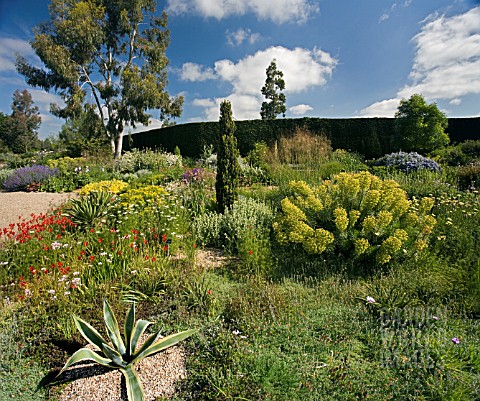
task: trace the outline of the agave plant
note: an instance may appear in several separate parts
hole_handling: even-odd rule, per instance
[[[94,191],[77,199],[72,199],[69,206],[65,211],[65,213],[77,226],[85,228],[94,226],[98,220],[105,216],[112,205],[111,199],[113,194],[103,191],[98,192]]]
[[[68,360],[57,377],[73,364],[85,360],[92,360],[100,365],[119,370],[124,374],[128,397],[129,401],[144,401],[144,396],[143,388],[135,368],[136,364],[146,357],[164,350],[187,338],[196,332],[195,328],[160,338],[160,332],[150,335],[142,346],[138,347],[141,336],[152,322],[140,320],[135,323],[135,303],[132,303],[124,324],[124,336],[121,335],[117,321],[107,301],[104,300],[103,310],[106,329],[111,342],[107,342],[91,325],[74,315],[75,323],[82,336],[92,345],[96,347],[99,351],[83,348],[75,352]]]

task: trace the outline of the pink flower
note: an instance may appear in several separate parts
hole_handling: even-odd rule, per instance
[[[460,342],[460,340],[456,337],[452,338],[451,341],[455,344],[459,344]]]

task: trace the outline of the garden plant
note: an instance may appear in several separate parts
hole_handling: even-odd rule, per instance
[[[247,171],[242,164],[262,170],[262,178],[239,179],[235,193],[229,191],[230,207],[219,209],[214,185],[223,165],[212,163],[214,149],[209,149],[196,160],[159,150],[137,150],[109,162],[93,157],[67,159],[54,155],[42,156],[42,165],[59,172],[34,190],[58,190],[68,187],[80,194],[63,205],[40,214],[13,216],[12,222],[0,231],[0,399],[33,400],[55,400],[78,382],[61,383],[64,372],[46,388],[43,384],[85,357],[123,371],[130,399],[141,399],[141,388],[133,366],[142,358],[180,340],[186,376],[172,384],[168,393],[155,394],[158,399],[187,400],[405,400],[480,400],[480,276],[479,251],[480,202],[474,178],[466,187],[459,179],[462,167],[446,162],[448,155],[431,155],[441,170],[374,167],[360,155],[334,148],[326,138],[314,138],[302,129],[271,145],[260,143],[240,161],[238,171]],[[119,328],[112,311],[129,310],[123,330]],[[6,168],[4,180],[18,167],[34,168],[33,162]],[[138,343],[142,331],[147,339],[145,346]],[[94,343],[96,350],[85,351],[86,343]],[[106,325],[106,335],[92,328]]]

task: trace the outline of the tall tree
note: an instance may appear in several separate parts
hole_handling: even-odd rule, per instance
[[[45,69],[31,66],[25,58],[17,57],[16,67],[19,73],[25,76],[28,84],[58,93],[67,104],[64,108],[51,104],[52,113],[63,118],[74,118],[80,114],[87,95],[93,100],[104,127],[104,132],[109,141],[113,154],[117,157],[121,154],[123,134],[126,123],[135,126],[138,122],[147,125],[151,116],[146,110],[158,109],[162,120],[180,116],[184,97],[171,97],[165,89],[168,83],[167,72],[168,59],[165,54],[170,41],[166,12],[156,17],[156,0],[53,0],[49,6],[50,20],[34,28],[35,37],[31,44],[36,53],[45,65]]]
[[[224,100],[220,106],[219,133],[220,134],[217,158],[216,193],[216,198],[219,211],[223,212],[231,207],[237,198],[237,189],[239,181],[240,169],[238,160],[239,152],[235,135],[236,126],[233,120],[231,105],[230,101]]]
[[[426,154],[436,149],[448,145],[449,141],[448,134],[444,132],[448,125],[448,119],[444,113],[440,111],[435,103],[428,104],[420,94],[414,94],[408,99],[402,99],[395,114],[395,145],[400,149],[408,152],[415,151]]]
[[[276,60],[273,59],[266,71],[267,79],[266,77],[265,85],[262,87],[261,92],[267,100],[262,103],[260,115],[261,115],[262,120],[271,120],[276,119],[277,115],[282,114],[285,118],[286,108],[285,104],[286,98],[282,91],[285,90],[285,82],[283,78],[283,72],[277,69]]]
[[[107,139],[103,134],[103,125],[101,120],[94,108],[88,105],[82,113],[74,118],[69,118],[63,126],[58,136],[62,144],[67,150],[68,156],[73,157],[78,157],[97,152],[101,150],[106,151]]]
[[[4,118],[2,133],[2,138],[5,144],[15,153],[24,153],[38,148],[40,144],[38,137],[38,132],[41,122],[41,118],[37,106],[35,106],[31,95],[27,90],[21,91],[17,90],[13,93],[12,100],[12,114]]]

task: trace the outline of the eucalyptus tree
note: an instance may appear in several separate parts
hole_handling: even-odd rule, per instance
[[[165,53],[170,41],[167,13],[157,15],[156,0],[52,0],[49,6],[50,19],[34,28],[34,40],[30,43],[45,67],[39,68],[29,63],[25,58],[18,56],[16,62],[17,71],[25,77],[28,84],[60,95],[66,105],[62,106],[51,104],[51,113],[62,118],[74,118],[80,114],[87,101],[94,105],[103,125],[103,130],[110,143],[113,154],[117,157],[121,154],[124,126],[141,123],[147,125],[151,116],[147,110],[158,109],[162,122],[181,115],[183,98],[170,96],[166,89],[168,82],[167,71],[168,59]]]

